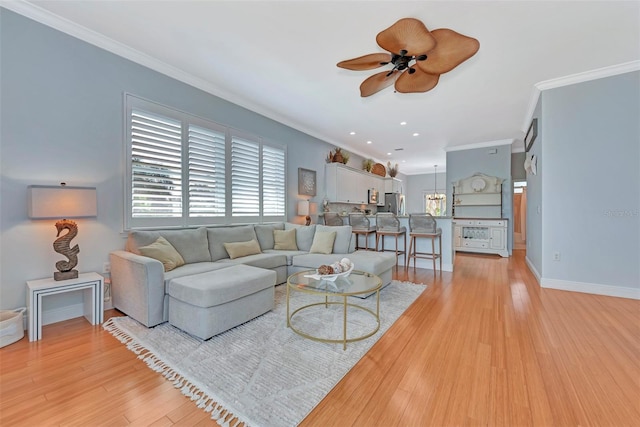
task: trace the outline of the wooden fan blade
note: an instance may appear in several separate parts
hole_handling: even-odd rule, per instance
[[[383,65],[380,63],[387,63],[391,61],[391,55],[387,53],[377,53],[375,54],[370,54],[358,57],[353,59],[342,61],[337,64],[338,67],[357,71],[374,69]]]
[[[466,60],[473,56],[479,49],[479,41],[473,38],[468,37],[449,29],[437,29],[430,32],[437,41],[437,45],[431,51],[427,52],[428,58],[424,61],[418,61],[417,65],[422,71],[432,74],[442,74],[452,70]]]
[[[388,77],[389,71],[384,71],[373,75],[365,80],[360,86],[361,97],[367,97],[374,94],[383,89],[393,84],[398,76],[399,72],[395,69]]]
[[[430,74],[423,72],[419,69],[416,68],[416,72],[410,75],[407,70],[400,75],[395,83],[395,88],[397,92],[406,93],[426,92],[434,88],[437,84],[439,80],[439,75]]]
[[[436,46],[436,41],[424,24],[419,20],[412,18],[404,18],[399,20],[391,26],[378,34],[376,40],[379,46],[388,51],[395,54],[399,54],[402,50],[406,50],[408,56],[415,56],[426,53],[431,50]]]

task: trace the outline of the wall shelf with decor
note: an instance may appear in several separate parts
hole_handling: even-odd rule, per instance
[[[503,213],[502,204],[502,185],[503,179],[496,177],[477,173],[469,177],[453,183],[452,204],[452,216],[455,218],[502,218]]]

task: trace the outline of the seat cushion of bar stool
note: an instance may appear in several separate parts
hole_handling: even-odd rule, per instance
[[[387,229],[383,228],[379,228],[376,230],[378,234],[391,235],[401,234],[406,233],[406,226],[402,226],[398,228],[400,229],[393,229],[389,228]]]

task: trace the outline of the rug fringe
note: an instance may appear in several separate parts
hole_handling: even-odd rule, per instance
[[[244,417],[231,412],[214,396],[209,395],[207,391],[192,383],[175,369],[143,345],[137,342],[135,337],[130,335],[118,327],[115,323],[115,318],[111,318],[102,324],[103,328],[134,353],[152,370],[159,373],[174,385],[175,388],[180,390],[182,394],[190,398],[190,400],[195,401],[197,407],[203,410],[211,415],[211,419],[215,420],[218,424],[224,427],[236,427],[242,424],[247,427],[250,425]]]

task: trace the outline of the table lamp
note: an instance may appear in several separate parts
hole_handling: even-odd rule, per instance
[[[301,216],[305,216],[305,221],[306,219],[305,225],[310,225],[311,221],[311,219],[309,215],[310,210],[309,207],[310,205],[308,200],[300,200],[302,201],[298,201],[297,213]]]
[[[79,261],[77,255],[80,250],[78,245],[71,246],[71,241],[78,233],[77,224],[68,218],[84,218],[97,216],[97,196],[95,187],[71,187],[62,182],[60,186],[28,186],[28,214],[31,219],[59,219],[55,225],[57,232],[56,239],[53,243],[54,250],[68,258],[68,261],[58,261],[55,265],[58,271],[54,273],[54,280],[58,281],[78,278],[78,271],[74,269]],[[59,235],[66,229],[66,234]]]

